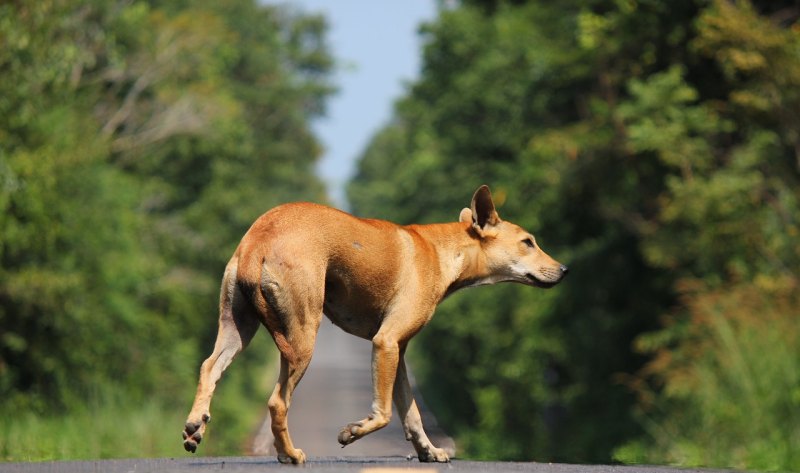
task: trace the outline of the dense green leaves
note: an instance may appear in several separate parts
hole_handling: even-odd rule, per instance
[[[146,399],[158,405],[188,409],[199,363],[207,353],[216,330],[218,283],[224,265],[244,231],[261,212],[282,201],[302,199],[324,200],[322,183],[312,174],[320,146],[310,132],[309,120],[323,112],[325,98],[332,90],[327,80],[332,64],[323,39],[325,20],[246,0],[227,2],[224,8],[216,2],[87,2],[55,1],[4,3],[0,8],[0,308],[0,396],[5,413],[19,408],[50,412],[53,407],[69,411],[105,396],[124,396],[115,405]],[[239,382],[239,389],[254,389],[253,383]],[[232,436],[227,447],[240,448]],[[260,404],[264,392],[252,400]]]
[[[436,21],[422,28],[426,41],[422,76],[397,105],[392,123],[377,134],[362,157],[348,193],[358,214],[391,216],[404,222],[454,219],[478,184],[491,184],[502,216],[531,228],[544,248],[573,268],[566,282],[546,294],[526,288],[493,288],[457,295],[447,300],[414,345],[425,397],[470,457],[582,461],[626,460],[760,468],[798,468],[797,458],[785,452],[799,434],[796,420],[786,415],[796,404],[796,320],[789,294],[797,288],[800,247],[797,243],[800,190],[798,135],[800,65],[797,6],[792,2],[694,1],[665,2],[642,0],[575,2],[467,2],[443,10]],[[753,358],[769,360],[769,370]],[[772,323],[756,322],[763,313]]]

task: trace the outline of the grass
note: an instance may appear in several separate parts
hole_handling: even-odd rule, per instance
[[[3,420],[3,427],[0,431],[0,462],[26,462],[62,460],[161,457],[175,457],[187,455],[182,446],[181,431],[194,395],[194,385],[189,385],[181,395],[155,392],[149,400],[134,399],[121,387],[104,387],[91,399],[79,406],[66,411],[44,413],[20,410],[0,403],[0,416]],[[225,374],[218,387],[212,407],[213,420],[206,432],[206,438],[198,450],[198,455],[216,456],[248,454],[249,450],[248,442],[266,413],[266,398],[276,375],[267,353],[254,351],[248,361],[237,360]]]
[[[665,382],[654,407],[641,417],[650,437],[635,440],[617,449],[614,459],[626,463],[666,463],[689,467],[701,466],[766,471],[800,471],[800,365],[800,299],[793,285],[775,295],[757,287],[738,288],[718,293],[711,293],[693,300],[691,334],[677,349],[673,348],[656,369]]]
[[[4,412],[3,416],[7,421],[0,431],[0,460],[18,462],[112,458],[176,456],[180,445],[179,428],[182,424],[184,413],[153,403],[134,406],[127,406],[117,401],[105,400],[88,408],[52,415],[41,415],[31,412],[16,413]]]

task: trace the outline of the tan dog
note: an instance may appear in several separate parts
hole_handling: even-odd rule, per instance
[[[499,219],[487,185],[475,191],[470,209],[462,209],[458,223],[400,226],[386,221],[361,219],[335,209],[309,203],[295,203],[278,206],[258,218],[243,238],[225,270],[221,288],[219,330],[213,354],[202,364],[196,397],[183,432],[185,449],[194,453],[210,418],[209,407],[217,381],[235,356],[248,344],[261,322],[269,330],[280,352],[280,376],[268,403],[278,459],[285,463],[304,463],[306,455],[294,446],[288,433],[287,414],[293,391],[309,365],[323,313],[346,332],[373,341],[372,367],[374,398],[371,415],[342,429],[337,440],[344,446],[388,424],[392,413],[392,400],[397,408],[407,437],[413,444],[420,461],[449,462],[446,452],[432,445],[424,431],[419,412],[411,393],[403,357],[409,340],[430,320],[438,303],[458,289],[507,281],[547,288],[554,286],[567,274],[567,269],[539,248],[532,235],[519,227]]]

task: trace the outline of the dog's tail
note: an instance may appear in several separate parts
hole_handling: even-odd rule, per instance
[[[224,273],[221,285],[219,303],[220,319],[233,318],[233,309],[236,287],[237,289],[236,280],[238,260],[236,253],[227,264]]]

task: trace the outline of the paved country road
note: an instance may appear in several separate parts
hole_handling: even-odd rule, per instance
[[[534,463],[454,461],[449,464],[425,464],[402,457],[330,457],[312,458],[304,466],[281,465],[272,457],[228,457],[222,458],[199,457],[176,459],[144,459],[14,464],[10,463],[0,464],[0,473],[217,473],[295,472],[310,473],[333,473],[337,472],[358,473],[378,473],[407,472],[424,473],[523,472],[546,473],[669,473],[696,471],[709,472],[713,470],[682,470],[663,467],[575,465]]]

